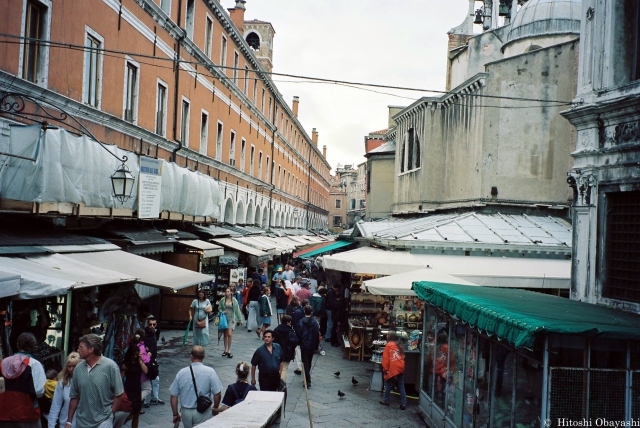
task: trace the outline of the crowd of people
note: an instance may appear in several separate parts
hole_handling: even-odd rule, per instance
[[[193,326],[193,347],[190,354],[191,364],[178,372],[170,387],[173,424],[181,421],[185,428],[190,428],[243,401],[251,390],[272,391],[285,391],[289,364],[295,362],[295,374],[302,375],[305,388],[311,388],[312,359],[323,338],[334,346],[341,346],[337,338],[346,324],[346,310],[339,284],[334,284],[328,291],[323,278],[310,278],[306,271],[286,265],[276,267],[272,280],[268,281],[263,269],[250,269],[248,278],[226,289],[224,296],[213,306],[203,290],[198,290],[189,311]],[[99,336],[91,334],[80,337],[77,352],[70,353],[61,372],[45,371],[41,363],[31,357],[36,347],[36,337],[31,333],[22,333],[17,340],[17,353],[2,360],[1,370],[6,382],[6,391],[0,395],[0,408],[11,408],[12,412],[1,412],[0,421],[3,427],[37,428],[73,428],[77,427],[120,428],[130,420],[132,428],[137,428],[140,416],[148,406],[165,404],[159,397],[159,370],[157,360],[159,332],[157,319],[146,308],[141,308],[143,328],[137,329],[120,364],[102,355],[103,344]],[[237,381],[229,386],[222,398],[222,383],[212,367],[203,364],[205,348],[209,343],[209,314],[217,312],[224,345],[223,357],[234,358],[231,349],[234,329],[246,322],[248,332],[254,331],[264,343],[255,350],[250,362],[239,361],[236,368]],[[381,404],[389,405],[391,381],[398,381],[401,396],[401,408],[405,409],[406,397],[404,390],[404,350],[394,333],[390,333],[382,364],[386,388]],[[278,325],[271,330],[271,318],[275,314]],[[271,306],[272,287],[275,295],[275,313]]]

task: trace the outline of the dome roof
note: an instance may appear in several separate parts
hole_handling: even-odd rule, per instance
[[[580,21],[582,13],[582,4],[581,0],[529,0],[517,13],[511,25],[507,39],[507,43],[526,38],[544,36],[549,35],[580,34]]]

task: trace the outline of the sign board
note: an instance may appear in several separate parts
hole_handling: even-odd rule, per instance
[[[162,164],[161,160],[140,156],[140,165],[138,199],[138,218],[158,218],[160,214],[161,184],[162,184]]]

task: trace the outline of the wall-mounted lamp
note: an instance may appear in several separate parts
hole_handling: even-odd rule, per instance
[[[131,197],[132,190],[135,182],[135,178],[125,163],[128,157],[123,156],[123,162],[111,177],[112,186],[115,199],[123,203]]]

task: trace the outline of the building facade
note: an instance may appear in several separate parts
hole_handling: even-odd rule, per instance
[[[451,50],[448,59],[448,79],[453,89],[441,96],[422,98],[395,115],[396,164],[395,168],[393,214],[412,214],[438,209],[484,206],[523,206],[546,209],[553,215],[567,209],[571,201],[570,192],[564,183],[571,164],[569,153],[573,151],[575,138],[573,126],[564,122],[558,113],[569,105],[575,94],[581,2],[576,0],[543,3],[535,1],[525,3],[510,24],[458,39],[467,43]]]
[[[63,109],[76,119],[100,141],[123,149],[169,161],[193,171],[198,171],[217,179],[224,197],[218,222],[266,227],[303,227],[322,230],[328,226],[329,164],[297,118],[298,98],[288,105],[269,76],[271,70],[274,32],[271,24],[259,21],[244,21],[245,0],[238,0],[234,9],[224,10],[218,1],[192,0],[76,0],[62,4],[49,0],[20,0],[0,6],[0,66],[0,91],[24,94]],[[9,126],[22,121],[16,115],[5,115],[0,121],[4,142],[9,138]]]
[[[574,163],[567,180],[574,193],[573,221],[574,225],[572,298],[591,303],[598,303],[640,314],[640,236],[638,226],[640,218],[640,116],[640,8],[639,2],[626,0],[609,0],[601,2],[584,0],[582,6],[581,48],[577,91],[574,106],[561,113],[577,128],[577,145],[572,155]]]
[[[328,228],[331,232],[338,233],[344,230],[346,226],[347,210],[347,203],[346,180],[342,178],[342,168],[337,168],[336,175],[332,175],[330,180],[331,184],[329,195],[329,226]]]

